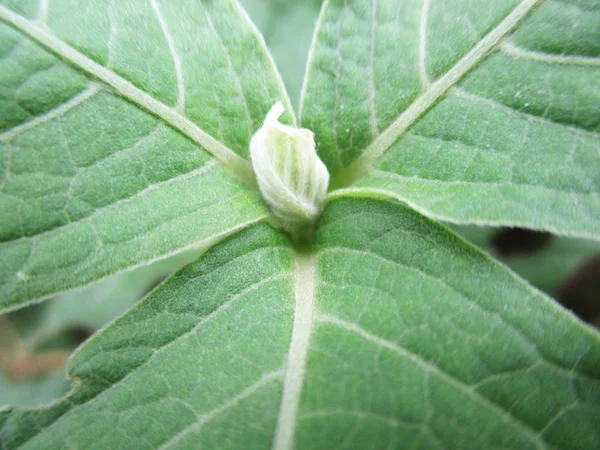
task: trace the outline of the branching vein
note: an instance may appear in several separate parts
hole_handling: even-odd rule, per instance
[[[94,96],[101,88],[100,84],[93,83],[89,87],[66,102],[56,107],[42,115],[35,118],[10,129],[1,134],[0,135],[0,141],[6,141],[21,133],[36,127],[48,121],[62,116],[66,113]]]
[[[330,315],[323,314],[319,314],[314,318],[317,323],[329,324],[349,332],[357,335],[378,347],[387,349],[402,358],[407,359],[427,373],[434,374],[452,385],[472,400],[488,408],[492,409],[502,416],[506,421],[511,422],[522,430],[538,448],[545,448],[545,446],[535,431],[525,422],[491,401],[459,379],[440,369],[435,365],[425,360],[419,355],[413,353],[395,343],[375,335],[353,323],[338,318]]]
[[[150,0],[153,11],[156,15],[168,45],[170,53],[172,57],[175,69],[177,84],[177,88],[178,92],[176,109],[181,112],[184,112],[185,94],[185,89],[182,68],[181,59],[176,49],[173,38],[163,18],[156,0]]]
[[[443,76],[438,79],[419,97],[382,133],[367,147],[359,158],[347,169],[346,182],[353,181],[369,170],[373,163],[420,117],[434,104],[471,69],[488,55],[498,44],[526,15],[540,0],[524,0],[499,24],[481,40]]]
[[[49,31],[14,12],[4,6],[0,5],[0,20],[4,21],[58,55],[74,66],[105,83],[127,99],[145,109],[188,137],[212,154],[226,166],[232,170],[238,177],[250,185],[254,185],[252,169],[248,161],[238,155],[230,149],[201,129],[193,122],[174,109],[166,105],[140,89],[113,71],[99,64],[66,43]]]
[[[420,80],[423,87],[426,88],[430,85],[430,81],[427,74],[426,65],[426,50],[427,26],[428,16],[429,12],[430,0],[423,0],[423,4],[421,12],[419,35],[419,70]]]
[[[162,445],[159,449],[177,448],[178,444],[186,437],[193,433],[198,431],[208,422],[220,414],[233,407],[252,395],[266,385],[280,379],[282,375],[282,371],[275,371],[264,375],[254,383],[243,390],[235,396],[221,404],[210,412],[200,415],[194,423],[185,428],[179,433],[171,438],[169,441]]]
[[[504,41],[500,46],[500,50],[507,55],[522,59],[530,60],[552,64],[560,64],[582,66],[591,66],[600,67],[600,58],[596,57],[588,57],[576,55],[559,55],[540,52],[524,49],[517,46],[508,41]]]

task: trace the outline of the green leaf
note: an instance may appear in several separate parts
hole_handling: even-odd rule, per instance
[[[271,434],[264,424],[273,423],[276,416],[284,361],[293,318],[292,252],[283,239],[265,224],[243,232],[215,247],[196,263],[186,267],[130,312],[100,334],[77,353],[70,366],[71,375],[83,380],[68,402],[62,402],[45,411],[13,412],[0,433],[0,442],[11,449],[63,415],[57,424],[71,428],[73,419],[81,425],[96,422],[97,414],[110,416],[108,423],[119,419],[120,411],[128,417],[129,427],[117,427],[107,434],[99,427],[90,435],[79,438],[96,440],[95,445],[102,447],[104,442],[131,442],[149,431],[155,436],[144,436],[139,442],[143,447],[174,438],[185,425],[191,425],[203,415],[209,415],[202,420],[215,418],[222,426],[223,440],[229,439],[241,445],[248,438],[267,443]],[[231,430],[226,420],[231,415],[250,428],[250,437]],[[146,404],[144,408],[130,408],[137,399]],[[13,427],[34,426],[23,433]],[[58,446],[48,440],[43,446]],[[68,438],[78,439],[76,432]],[[149,421],[158,421],[155,428]]]
[[[598,4],[593,1],[501,0],[482,7],[476,2],[327,1],[320,18],[304,89],[302,125],[317,132],[319,150],[341,190],[330,193],[312,248],[294,247],[273,225],[258,193],[247,158],[250,139],[273,104],[281,99],[288,111],[282,121],[295,125],[288,98],[261,37],[235,1],[170,2],[163,0],[132,0],[125,2],[0,0],[0,90],[0,308],[12,308],[190,248],[213,247],[76,350],[67,367],[74,386],[67,397],[40,409],[0,408],[0,448],[405,448],[600,448],[600,336],[500,263],[418,212],[455,222],[519,225],[597,239],[600,235],[598,158],[600,119]],[[68,321],[70,311],[61,311],[57,321]]]
[[[595,1],[565,1],[507,0],[491,2],[484,7],[478,2],[448,0],[415,2],[379,1],[371,2],[330,0],[322,11],[301,105],[301,126],[314,130],[321,156],[332,174],[334,187],[348,187],[353,192],[397,197],[428,216],[452,222],[529,227],[566,235],[600,239],[600,4]]]
[[[0,54],[4,58],[0,84],[0,169],[0,308],[7,309],[91,282],[110,274],[152,261],[182,249],[205,245],[265,216],[267,212],[257,192],[252,188],[253,178],[247,157],[249,140],[277,99],[290,103],[259,34],[234,1],[180,3],[151,1],[109,3],[92,1],[72,2],[19,2],[0,5]],[[293,123],[293,117],[287,113],[285,120]]]
[[[70,362],[70,374],[81,382],[67,400],[40,411],[6,410],[0,413],[0,442],[7,448],[61,448],[66,447],[131,448],[298,448],[401,448],[407,443],[416,448],[597,448],[600,438],[596,425],[600,419],[600,339],[596,333],[502,266],[442,226],[397,203],[364,199],[342,199],[330,202],[317,233],[314,253],[295,254],[283,238],[266,224],[255,225],[216,245],[198,260],[182,270],[133,309],[81,348]]]

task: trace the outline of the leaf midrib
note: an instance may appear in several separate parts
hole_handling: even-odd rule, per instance
[[[48,30],[36,24],[0,4],[0,20],[6,23],[59,56],[76,68],[99,80],[117,92],[123,97],[157,117],[167,125],[175,129],[199,145],[214,156],[238,178],[251,187],[255,186],[253,171],[248,161],[200,128],[193,122],[175,109],[168,106],[142,90],[113,71],[97,63],[62,40]]]
[[[286,362],[283,390],[278,414],[272,449],[277,450],[288,450],[293,448],[294,437],[297,423],[298,411],[300,404],[300,398],[303,388],[308,352],[313,321],[314,305],[316,294],[316,262],[314,253],[305,254],[296,250],[294,254],[295,268],[295,301],[294,320],[291,339]]]
[[[374,140],[363,151],[359,157],[346,168],[341,170],[331,181],[330,190],[347,187],[368,172],[376,161],[380,157],[396,142],[401,135],[437,102],[440,98],[493,50],[521,21],[541,0],[525,0],[520,3],[497,25],[480,40],[476,45],[442,76],[428,86],[424,93],[419,96]]]

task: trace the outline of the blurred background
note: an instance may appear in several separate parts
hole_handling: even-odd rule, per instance
[[[0,407],[8,404],[31,407],[47,403],[62,396],[71,388],[72,384],[66,377],[66,365],[70,354],[98,330],[128,310],[163,280],[183,266],[200,256],[205,249],[196,249],[159,262],[108,278],[85,288],[66,294],[0,317]],[[457,233],[500,260],[532,284],[548,294],[587,322],[600,326],[600,242],[557,237],[546,233],[517,229],[482,227],[469,227],[449,225]],[[277,64],[287,88],[293,105],[297,111],[313,29],[321,6],[321,0],[241,0],[242,4],[263,34]]]

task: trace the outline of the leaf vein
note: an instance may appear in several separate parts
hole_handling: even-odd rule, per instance
[[[181,63],[181,59],[178,53],[172,36],[162,15],[158,4],[156,0],[150,0],[152,8],[157,18],[168,45],[171,56],[174,64],[177,83],[177,100],[176,109],[180,112],[184,112],[185,102],[185,88]]]
[[[20,243],[24,241],[34,241],[47,235],[55,233],[57,230],[61,230],[75,225],[82,222],[93,218],[100,213],[130,202],[134,200],[142,198],[150,192],[160,188],[201,174],[210,170],[216,165],[216,161],[212,159],[200,167],[187,173],[171,178],[165,181],[153,184],[138,192],[134,195],[117,201],[95,210],[92,214],[77,221],[72,222],[53,228],[44,231],[30,236],[25,236],[0,243],[0,247],[4,245],[12,245]]]
[[[565,190],[542,185],[510,182],[511,183],[474,181],[458,180],[443,180],[418,177],[409,177],[400,175],[393,172],[378,170],[372,170],[372,175],[378,175],[386,178],[390,178],[404,180],[422,181],[432,183],[446,185],[461,185],[484,186],[488,186],[496,188],[519,187],[535,188],[542,189],[553,192],[571,195],[584,196],[595,198],[599,198],[599,193],[594,191],[589,192],[581,191]]]
[[[476,402],[484,406],[496,411],[505,419],[513,423],[526,434],[537,447],[541,449],[546,448],[545,444],[530,425],[476,391],[456,377],[425,360],[419,355],[399,346],[394,343],[369,332],[355,324],[327,314],[317,314],[315,318],[317,323],[329,324],[358,335],[364,339],[376,345],[387,349],[395,353],[399,356],[408,359],[427,373],[433,373],[456,387]]]
[[[570,377],[574,376],[572,370],[559,365],[545,357],[540,351],[536,343],[534,342],[518,328],[514,325],[508,322],[497,312],[486,309],[477,302],[472,300],[464,293],[455,287],[450,285],[444,280],[440,278],[416,268],[385,257],[373,251],[361,250],[353,249],[345,247],[329,247],[326,249],[319,251],[319,256],[331,252],[340,252],[353,253],[377,259],[384,262],[414,273],[440,284],[455,293],[465,301],[484,314],[489,315],[497,323],[505,325],[512,330],[529,346],[531,350],[538,358],[554,368]],[[423,239],[423,235],[405,230],[405,234],[413,234]],[[587,378],[586,374],[578,373],[583,378]]]
[[[287,450],[293,448],[293,440],[298,418],[298,411],[300,404],[300,398],[305,376],[307,358],[312,328],[314,309],[316,275],[316,266],[313,256],[295,253],[295,293],[296,301],[292,334],[286,365],[283,390],[273,443],[273,450]]]
[[[504,54],[521,59],[536,61],[551,64],[560,64],[582,66],[600,67],[600,58],[575,55],[553,54],[535,51],[527,49],[521,48],[509,41],[504,41],[499,47]]]
[[[174,447],[189,434],[200,430],[203,426],[218,415],[235,406],[252,395],[266,385],[281,378],[283,374],[283,370],[280,370],[267,373],[252,384],[241,391],[237,395],[222,403],[211,411],[201,415],[197,421],[187,426],[158,448],[161,450]]]
[[[250,114],[249,107],[243,88],[241,81],[238,74],[234,69],[230,53],[226,46],[224,44],[223,40],[217,31],[208,12],[203,2],[199,2],[202,8],[205,13],[208,24],[216,39],[223,51],[226,57],[228,67],[234,75],[236,82],[235,84],[238,92],[238,96],[244,106],[245,115],[249,140],[253,133],[253,123]]]
[[[141,368],[149,363],[181,340],[191,336],[195,333],[206,323],[219,315],[230,307],[236,300],[268,283],[281,279],[287,278],[291,275],[288,273],[279,273],[259,281],[234,294],[224,303],[219,306],[212,312],[204,316],[200,317],[198,323],[189,330],[180,335],[175,337],[174,339],[154,350],[150,357],[126,374],[125,376],[92,397],[72,407],[69,411],[69,413],[88,404],[103,392],[114,389],[123,383]],[[45,427],[40,429],[35,435],[30,436],[30,439],[41,434],[60,421],[66,416],[63,414]],[[274,371],[269,373],[274,379],[276,372],[281,377],[281,371]],[[76,354],[74,352],[72,359]]]
[[[392,124],[377,137],[346,170],[350,182],[362,176],[386,150],[419,118],[435,104],[441,97],[478,63],[486,57],[499,43],[529,12],[540,0],[524,0],[515,7],[502,21],[481,40],[447,72],[435,82],[392,122]]]
[[[516,114],[525,119],[531,122],[540,123],[546,126],[550,126],[579,135],[595,139],[600,138],[600,133],[572,125],[554,121],[545,117],[546,111],[542,117],[531,113],[526,112],[504,104],[498,101],[469,92],[455,86],[451,89],[450,93],[455,96],[479,103],[483,103],[495,109],[500,109],[508,112],[512,114]],[[552,92],[550,88],[547,92]]]
[[[15,136],[26,131],[34,128],[50,120],[61,117],[66,113],[81,104],[88,100],[101,90],[101,86],[96,83],[91,83],[88,87],[77,94],[65,102],[59,105],[39,116],[3,132],[0,136],[0,141],[8,141]]]
[[[343,409],[316,410],[309,413],[305,413],[300,416],[300,420],[306,420],[317,419],[334,415],[347,415],[354,416],[360,419],[374,420],[386,423],[386,424],[395,428],[403,425],[408,426],[421,427],[426,425],[424,423],[407,420],[403,420],[390,416],[386,416],[368,411],[354,410]]]
[[[254,186],[254,179],[252,170],[248,161],[198,127],[195,123],[172,108],[156,99],[113,71],[97,63],[63,41],[51,32],[41,27],[0,4],[0,19],[64,59],[74,66],[111,87],[125,98],[156,116],[170,126],[191,139],[209,152],[233,172],[238,177],[249,185]]]

